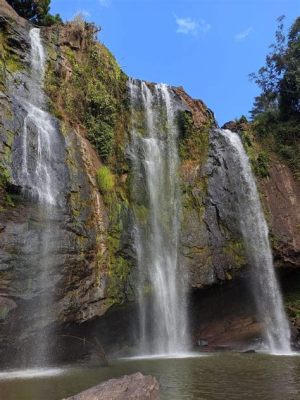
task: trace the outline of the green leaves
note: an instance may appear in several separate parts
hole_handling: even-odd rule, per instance
[[[67,56],[73,72],[65,92],[67,108],[73,119],[77,118],[86,127],[88,139],[93,144],[102,160],[107,163],[112,152],[113,142],[116,132],[116,125],[118,120],[118,116],[122,115],[121,109],[123,106],[124,98],[126,91],[126,79],[116,61],[109,51],[102,45],[93,41],[89,46],[86,57],[78,62],[73,51],[68,51]]]
[[[300,16],[295,20],[286,36],[284,32],[283,17],[278,18],[279,24],[275,36],[275,43],[270,46],[271,51],[266,58],[266,64],[256,73],[250,75],[250,78],[254,80],[262,90],[261,94],[255,99],[253,108],[251,112],[254,123],[254,130],[261,138],[273,135],[275,146],[274,150],[284,159],[285,159],[295,175],[300,175],[300,157],[298,156],[300,139]]]
[[[8,3],[15,9],[18,14],[24,18],[29,20],[35,24],[45,26],[49,26],[62,21],[60,17],[57,13],[55,16],[49,14],[51,0],[7,0]]]
[[[110,170],[107,166],[102,166],[98,169],[97,174],[97,181],[100,191],[104,194],[111,192],[114,188],[115,184],[115,180],[114,176]]]
[[[269,176],[269,157],[267,153],[263,151],[261,151],[258,155],[258,156],[254,165],[255,172],[259,177],[264,178]]]
[[[299,16],[295,21],[289,31],[288,38],[284,33],[283,16],[278,19],[279,24],[275,36],[275,42],[269,47],[273,50],[266,56],[266,62],[265,66],[261,67],[257,73],[250,74],[250,79],[254,80],[257,85],[261,88],[262,92],[260,96],[256,97],[252,114],[253,118],[261,112],[266,112],[272,109],[277,108],[283,118],[292,113],[300,111],[300,20]]]

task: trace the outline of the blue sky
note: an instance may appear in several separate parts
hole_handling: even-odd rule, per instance
[[[254,83],[249,81],[248,74],[255,71],[263,64],[269,46],[273,41],[277,23],[276,18],[282,14],[286,15],[286,26],[288,27],[300,13],[300,0],[62,0],[52,0],[51,12],[60,14],[65,21],[71,19],[80,11],[88,21],[93,21],[102,28],[99,38],[113,53],[124,71],[130,76],[155,82],[162,82],[177,86],[183,86],[192,97],[201,99],[213,110],[220,125],[227,121],[248,113],[252,106],[254,96],[258,94],[258,89]]]

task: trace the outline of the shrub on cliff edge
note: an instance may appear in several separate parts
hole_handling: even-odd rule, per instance
[[[52,15],[49,13],[51,0],[6,0],[15,10],[20,16],[30,21],[35,24],[45,26],[49,26],[62,21],[59,15],[60,14]]]

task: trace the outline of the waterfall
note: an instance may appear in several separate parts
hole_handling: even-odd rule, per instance
[[[54,295],[55,279],[54,262],[59,246],[58,240],[57,215],[64,202],[64,176],[61,172],[64,158],[64,143],[56,126],[53,117],[45,110],[47,106],[43,88],[43,81],[46,57],[38,28],[32,28],[29,33],[31,48],[30,58],[31,62],[31,68],[27,86],[27,90],[16,96],[16,102],[21,106],[25,113],[19,144],[15,152],[15,180],[22,189],[25,197],[29,200],[32,205],[33,220],[39,221],[34,228],[28,225],[28,238],[24,244],[24,254],[38,254],[32,265],[34,273],[30,283],[31,290],[34,295],[34,299],[30,304],[26,324],[30,324],[32,339],[31,349],[23,355],[26,365],[46,366],[51,362],[51,356],[48,352],[49,344],[53,339],[51,331],[51,325],[54,320]]]
[[[178,245],[180,226],[180,193],[178,175],[178,165],[176,112],[173,99],[174,95],[169,87],[163,84],[149,85],[142,81],[130,80],[129,85],[132,115],[132,133],[131,154],[133,169],[133,194],[135,214],[135,241],[139,271],[140,345],[139,354],[176,354],[185,351],[188,344],[187,335],[186,298],[185,277],[178,262]]]
[[[33,28],[30,30],[31,56],[31,79],[28,99],[22,99],[22,103],[27,114],[24,120],[23,128],[22,155],[22,166],[20,180],[25,191],[29,196],[38,198],[38,201],[48,205],[55,206],[59,192],[58,191],[56,181],[55,167],[52,162],[52,154],[54,151],[53,142],[57,133],[50,114],[41,108],[46,106],[42,86],[45,64],[45,55],[38,28]]]
[[[268,234],[268,228],[261,205],[254,177],[251,168],[249,160],[238,135],[228,130],[217,129],[214,133],[214,142],[220,155],[219,157],[228,177],[230,188],[236,195],[235,201],[235,205],[240,224],[240,230],[244,240],[246,253],[250,264],[252,268],[252,283],[255,300],[260,319],[264,322],[265,330],[265,340],[268,351],[279,354],[288,354],[291,352],[290,341],[290,327],[285,313],[281,294],[274,270],[272,254]]]

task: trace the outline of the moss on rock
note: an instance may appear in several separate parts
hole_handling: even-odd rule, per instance
[[[241,267],[245,265],[247,261],[245,255],[245,253],[244,244],[242,240],[236,240],[230,239],[232,240],[227,240],[223,249],[224,253],[227,254],[232,262],[232,264],[235,268],[237,267]]]
[[[180,130],[179,153],[181,160],[195,160],[198,164],[202,165],[206,162],[208,153],[209,145],[209,133],[212,127],[212,121],[208,119],[201,127],[195,125],[193,120],[192,113],[188,111],[180,111],[178,114],[178,123]]]
[[[101,192],[105,195],[105,194],[109,194],[114,189],[115,185],[115,179],[109,168],[106,166],[102,166],[98,169],[97,174],[97,180],[98,186]]]
[[[76,20],[61,28],[64,32],[60,35],[69,36],[69,42],[60,43],[60,36],[52,35],[52,40],[56,40],[60,57],[53,56],[49,58],[45,85],[52,102],[52,107],[56,115],[61,117],[68,121],[71,126],[79,125],[85,129],[87,137],[95,147],[103,162],[111,163],[114,156],[113,151],[118,144],[117,142],[120,138],[116,131],[120,128],[119,121],[124,119],[126,111],[127,77],[120,68],[115,59],[106,47],[95,39],[96,29],[94,25],[83,21],[80,23]],[[81,43],[82,48],[73,48],[71,39],[74,29],[80,29]],[[50,54],[54,53],[52,47]]]

